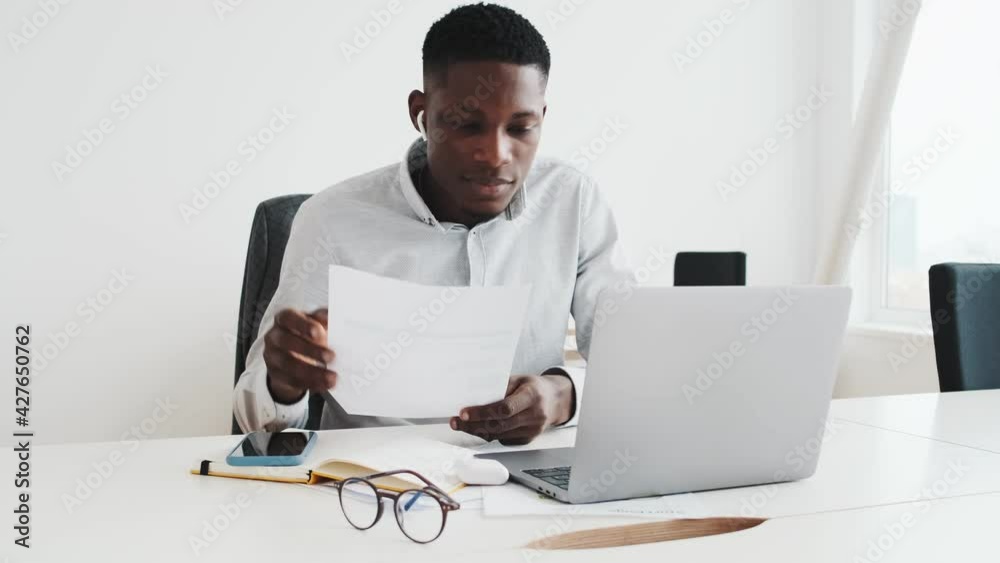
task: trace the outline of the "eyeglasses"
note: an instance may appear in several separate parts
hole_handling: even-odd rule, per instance
[[[412,541],[423,544],[436,540],[442,533],[446,523],[448,512],[459,509],[461,505],[442,490],[420,474],[410,470],[397,470],[361,477],[351,478],[334,482],[337,488],[341,508],[348,522],[359,531],[372,528],[382,517],[385,499],[392,499],[395,518],[400,530]],[[424,483],[426,487],[409,489],[398,492],[377,487],[372,481],[401,474],[412,475]]]

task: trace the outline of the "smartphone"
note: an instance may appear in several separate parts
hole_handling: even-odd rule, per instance
[[[235,466],[293,466],[302,464],[315,443],[316,439],[316,433],[311,431],[287,431],[274,433],[263,431],[257,431],[246,435],[226,458],[227,464]]]

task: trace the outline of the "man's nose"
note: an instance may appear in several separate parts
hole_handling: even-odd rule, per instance
[[[503,130],[485,134],[481,139],[475,151],[475,160],[479,163],[486,165],[492,169],[496,169],[502,166],[510,163],[512,146],[509,138]]]

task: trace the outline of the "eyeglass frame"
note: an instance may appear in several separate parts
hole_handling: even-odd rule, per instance
[[[404,469],[400,469],[370,475],[332,480],[338,490],[338,500],[343,514],[350,525],[358,530],[364,531],[373,528],[380,520],[384,511],[383,499],[392,499],[394,517],[401,532],[410,540],[419,544],[428,544],[439,538],[446,527],[448,512],[462,508],[460,503],[456,501],[446,492],[416,471]],[[437,534],[432,539],[420,541],[414,538],[407,533],[399,519],[397,511],[398,500],[404,494],[410,491],[427,494],[438,502],[442,512],[442,522]],[[363,482],[369,486],[375,491],[378,508],[377,513],[371,524],[365,527],[357,526],[348,515],[343,503],[343,488],[345,484],[351,482]],[[423,489],[414,488],[397,491],[393,491],[377,485],[373,480],[407,473],[417,478],[426,485]]]

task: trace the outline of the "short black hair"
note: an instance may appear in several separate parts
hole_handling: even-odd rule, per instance
[[[423,71],[425,76],[444,76],[450,64],[461,62],[493,61],[521,65],[534,65],[542,72],[543,80],[547,81],[551,64],[549,50],[541,34],[527,19],[511,9],[493,4],[478,3],[461,6],[452,10],[435,22],[427,32],[423,45]]]

